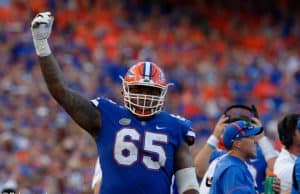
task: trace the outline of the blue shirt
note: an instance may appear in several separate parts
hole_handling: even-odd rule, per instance
[[[250,165],[254,167],[256,171],[256,175],[255,179],[257,184],[257,191],[260,193],[264,193],[264,183],[266,176],[266,174],[267,162],[266,162],[261,149],[257,144],[256,149],[257,151],[256,156],[257,154],[256,158],[252,159],[246,161],[248,165]],[[214,160],[216,158],[226,153],[226,151],[222,150],[216,150],[211,154],[210,161],[210,162]]]
[[[101,166],[103,173],[102,184],[100,194],[118,194],[122,193],[139,194],[170,194],[171,180],[174,171],[174,154],[177,149],[181,145],[189,138],[194,138],[194,133],[191,129],[191,122],[181,117],[176,116],[163,112],[159,113],[149,120],[145,121],[140,120],[127,109],[118,105],[112,101],[104,98],[99,98],[92,101],[101,113],[102,122],[102,126],[99,132],[99,137],[96,138],[96,142],[99,153]]]
[[[210,194],[254,194],[256,193],[252,176],[249,171],[248,168],[244,162],[238,158],[233,156],[228,155],[226,156],[220,160],[216,167],[213,177],[212,185],[210,190]]]
[[[300,157],[296,157],[298,158],[296,159],[294,168],[293,173],[293,184],[291,194],[300,194]]]

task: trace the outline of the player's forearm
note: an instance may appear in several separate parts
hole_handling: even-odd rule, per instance
[[[33,42],[35,47],[36,53],[37,54],[44,79],[51,94],[56,100],[60,104],[66,109],[69,110],[72,108],[68,96],[72,96],[72,92],[68,89],[66,84],[64,80],[63,72],[61,71],[59,66],[53,55],[51,54],[51,50],[48,44],[47,38],[48,39],[51,33],[52,26],[54,19],[50,12],[43,12],[38,14],[33,20],[31,25],[31,29],[33,38]]]
[[[63,95],[65,91],[67,88],[66,84],[64,80],[63,74],[53,55],[51,53],[51,55],[43,57],[39,57],[39,61],[43,76],[49,90],[51,94],[59,103],[61,102],[63,103],[65,99],[64,99]]]
[[[68,88],[66,83],[64,79],[63,73],[60,68],[53,55],[51,55],[44,57],[39,57],[39,60],[42,72],[48,88],[51,94],[55,99],[66,111],[74,120],[78,124],[84,129],[86,130],[95,137],[99,128],[101,124],[99,112],[97,110],[90,102],[79,94],[79,93]]]
[[[68,88],[64,80],[63,72],[61,71],[59,66],[51,52],[47,39],[48,39],[51,33],[54,18],[50,12],[41,12],[36,15],[31,24],[31,29],[33,40],[34,45],[36,53],[39,57],[39,61],[44,78],[46,82],[48,88],[51,94],[56,100],[68,113],[72,117],[74,121],[96,138],[98,131],[101,125],[101,116],[98,110],[86,99],[76,92]]]
[[[81,101],[79,96],[68,88],[66,82],[65,82],[63,73],[60,68],[54,56],[51,53],[51,55],[43,57],[39,57],[40,66],[42,71],[42,73],[48,89],[51,94],[59,104],[68,111],[72,112],[75,110],[71,110],[82,104],[79,102]],[[73,102],[77,102],[77,106],[75,103]]]
[[[51,53],[51,55],[44,57],[39,57],[39,60],[43,76],[45,80],[47,87],[49,90],[51,94],[56,100],[59,104],[69,112],[73,114],[73,112],[81,110],[85,110],[84,109],[85,104],[91,106],[88,100],[87,100],[82,97],[76,92],[68,88],[66,82],[65,82],[63,73],[60,68],[53,55]]]
[[[261,136],[258,141],[258,144],[261,149],[265,159],[267,163],[267,170],[272,172],[273,170],[275,161],[278,155],[278,153],[275,149],[273,145],[269,139],[265,136]]]
[[[273,172],[274,170],[274,165],[277,158],[278,157],[274,157],[270,159],[267,161],[267,172]]]

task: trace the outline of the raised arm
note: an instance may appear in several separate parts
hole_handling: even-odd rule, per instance
[[[274,170],[274,166],[276,158],[277,160],[278,154],[273,145],[269,139],[269,138],[264,135],[264,132],[263,132],[257,136],[258,144],[262,151],[264,157],[267,163],[267,167],[266,172],[273,172]],[[260,120],[256,118],[251,118],[254,123],[259,126],[262,126],[262,124]]]
[[[39,61],[43,76],[46,82],[48,88],[51,94],[55,99],[66,111],[73,119],[73,120],[94,137],[98,136],[98,131],[101,125],[101,116],[99,111],[94,107],[90,101],[82,96],[78,93],[68,88],[66,82],[65,82],[63,73],[54,57],[51,53],[51,51],[47,42],[47,39],[50,35],[52,26],[54,19],[50,12],[44,12],[38,14],[33,20],[31,26],[33,40],[37,55],[39,56]]]
[[[218,121],[214,129],[213,134],[209,137],[207,141],[204,145],[199,151],[196,156],[194,160],[195,161],[197,176],[202,179],[209,166],[209,160],[212,153],[216,148],[219,140],[226,126],[226,122],[228,119],[228,117],[226,117],[223,115]]]

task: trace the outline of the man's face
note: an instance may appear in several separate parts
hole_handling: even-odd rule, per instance
[[[130,88],[129,89],[131,93],[139,94],[150,95],[156,96],[160,96],[161,92],[161,89],[157,87],[148,86],[138,85],[132,85],[128,87]]]
[[[257,154],[256,150],[257,138],[256,136],[252,136],[248,137],[244,137],[238,140],[234,140],[234,146],[233,144],[234,150],[238,151],[243,158],[247,160],[247,159],[256,158]]]
[[[147,97],[146,99],[146,95],[155,96],[159,97],[161,94],[161,89],[159,88],[149,86],[133,85],[131,86],[129,86],[129,92],[132,94],[142,95],[141,96],[137,98],[133,98],[132,101],[136,104],[147,106],[153,106],[157,105],[158,101],[153,98],[153,100],[150,99],[152,98]]]
[[[245,155],[246,159],[255,158],[256,156],[256,148],[257,140],[255,136],[251,136],[249,137],[245,137],[239,140],[240,142],[240,151]]]

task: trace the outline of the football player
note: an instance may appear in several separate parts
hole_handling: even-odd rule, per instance
[[[175,174],[179,192],[186,194],[198,194],[198,185],[190,151],[188,146],[194,143],[195,134],[191,128],[191,122],[181,117],[162,111],[163,106],[168,87],[164,74],[157,64],[150,62],[140,62],[132,66],[122,80],[123,86],[124,106],[119,105],[107,98],[97,98],[90,101],[68,87],[64,80],[63,74],[48,45],[47,40],[50,35],[54,18],[49,11],[37,14],[32,22],[31,27],[34,44],[44,79],[51,94],[55,99],[73,119],[76,123],[89,133],[96,140],[103,175],[100,194],[117,194],[121,193],[140,194],[165,194],[170,193],[171,180],[174,173]]]

